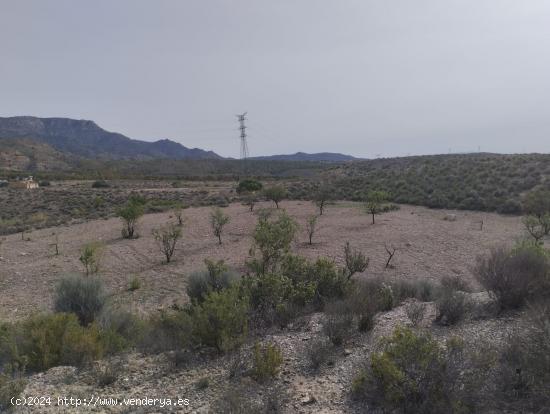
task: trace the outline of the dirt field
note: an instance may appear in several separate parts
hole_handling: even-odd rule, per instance
[[[15,320],[38,311],[51,310],[53,292],[56,282],[62,275],[83,271],[82,266],[78,259],[81,247],[87,242],[99,240],[105,243],[101,275],[116,302],[128,304],[138,312],[146,312],[186,301],[186,277],[191,272],[202,268],[204,258],[223,259],[231,266],[242,270],[252,242],[251,235],[257,217],[243,205],[232,204],[223,210],[232,218],[225,231],[223,246],[219,246],[210,228],[208,206],[186,209],[183,238],[178,245],[173,264],[163,264],[163,257],[151,234],[152,229],[174,219],[167,213],[149,214],[143,217],[139,227],[141,238],[134,240],[123,240],[120,235],[121,224],[117,218],[90,221],[79,224],[42,229],[24,235],[31,240],[21,240],[21,233],[7,236],[0,248],[0,320]],[[372,260],[364,276],[383,275],[393,278],[427,278],[435,280],[452,272],[471,279],[469,268],[477,255],[499,244],[512,242],[522,232],[520,218],[486,213],[458,211],[431,210],[420,207],[402,206],[400,210],[378,216],[376,225],[370,225],[370,217],[363,212],[360,204],[346,202],[332,204],[318,221],[319,229],[312,246],[308,246],[304,226],[307,216],[315,213],[315,206],[308,202],[287,201],[280,204],[302,226],[293,251],[308,257],[328,256],[341,263],[345,242],[349,240],[352,246],[363,251]],[[386,255],[384,244],[398,248],[393,263],[396,268],[384,270]],[[141,288],[133,292],[128,291],[129,282],[135,275],[142,281]],[[58,234],[60,255],[54,256],[54,233]],[[447,221],[443,219],[448,214],[456,214],[456,221]],[[256,208],[269,207],[270,203],[260,203]],[[483,219],[483,230],[479,229]]]

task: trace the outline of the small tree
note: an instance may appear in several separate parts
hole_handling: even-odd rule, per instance
[[[117,214],[122,220],[124,224],[122,231],[122,236],[129,239],[137,237],[136,229],[139,219],[143,216],[144,212],[143,204],[139,203],[136,201],[130,201],[123,208],[118,209]]]
[[[346,242],[346,245],[344,249],[345,261],[345,267],[344,272],[349,281],[355,273],[360,273],[366,270],[368,266],[369,262],[369,258],[366,258],[364,254],[356,250],[352,250],[349,242]]]
[[[366,209],[368,213],[372,215],[372,224],[375,224],[375,215],[380,214],[383,210],[383,204],[387,201],[388,195],[385,191],[370,191],[367,196]]]
[[[82,249],[79,259],[85,268],[86,275],[94,274],[98,273],[102,256],[103,250],[103,245],[98,242],[90,242],[85,245]]]
[[[230,217],[224,214],[222,210],[218,207],[215,207],[211,213],[210,217],[211,221],[211,225],[215,235],[218,239],[220,245],[223,243],[221,238],[224,226],[230,222]]]
[[[250,211],[252,212],[257,201],[257,194],[254,192],[253,192],[246,194],[246,195],[244,199],[244,204],[248,206]]]
[[[389,247],[385,244],[384,246],[386,251],[388,255],[388,258],[385,265],[385,268],[392,267],[391,262],[397,250],[397,248],[392,246],[390,247]]]
[[[270,220],[267,214],[261,214],[253,234],[254,244],[250,252],[251,256],[254,256],[252,260],[246,264],[258,274],[263,274],[267,271],[272,271],[284,255],[288,253],[291,244],[294,238],[297,228],[296,223],[284,212],[275,220]],[[259,257],[255,257],[257,249],[259,252]]]
[[[550,233],[550,215],[545,215],[538,217],[534,215],[531,215],[523,217],[522,221],[527,232],[535,241],[537,244],[541,242],[542,239]]]
[[[181,238],[182,233],[181,226],[170,224],[153,230],[153,235],[155,239],[159,245],[161,252],[165,255],[167,264],[169,263],[174,253],[177,241]]]
[[[522,204],[522,208],[525,213],[539,218],[545,215],[550,214],[550,190],[535,190],[528,193],[524,200]]]
[[[273,201],[275,204],[277,209],[279,208],[279,204],[287,195],[286,189],[283,187],[279,185],[275,185],[264,190],[264,196],[269,200]]]
[[[325,184],[323,184],[314,195],[314,201],[319,210],[319,215],[323,215],[323,213],[327,203],[334,199],[334,188],[331,187]]]
[[[316,215],[312,215],[307,218],[306,225],[306,230],[308,235],[309,241],[309,245],[312,245],[312,238],[316,230],[317,221],[317,217]]]
[[[236,190],[238,194],[249,193],[258,192],[256,191],[261,191],[263,187],[262,183],[254,179],[245,179],[241,181],[240,181],[238,185]]]

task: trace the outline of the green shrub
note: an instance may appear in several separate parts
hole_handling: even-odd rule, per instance
[[[137,290],[141,288],[141,281],[138,276],[133,276],[130,281],[129,284],[128,289],[129,291],[133,291]]]
[[[106,295],[101,280],[94,278],[78,276],[67,276],[60,280],[55,290],[54,308],[56,312],[67,313],[74,313],[78,318],[81,324],[85,326],[93,322],[102,310],[106,302]]]
[[[162,311],[153,315],[144,323],[143,332],[139,337],[138,348],[144,352],[151,353],[156,353],[174,350],[179,350],[187,348],[192,342],[192,331],[194,327],[191,316],[186,311]]]
[[[253,352],[253,361],[252,374],[253,378],[260,382],[275,377],[278,373],[283,360],[282,353],[280,349],[277,345],[269,343],[262,346],[257,342],[254,347]]]
[[[417,302],[413,302],[408,304],[406,308],[406,313],[411,322],[415,327],[420,325],[424,319],[426,311],[426,304]]]
[[[225,225],[229,223],[230,217],[224,214],[222,210],[218,207],[214,207],[210,215],[210,221],[214,234],[218,239],[219,244],[222,245],[222,238],[221,238]]]
[[[273,201],[275,203],[277,210],[279,207],[279,203],[284,199],[287,197],[287,192],[285,188],[279,185],[275,185],[264,189],[263,193],[266,199]]]
[[[525,329],[514,333],[510,336],[500,351],[498,368],[494,377],[496,388],[495,400],[503,402],[507,411],[522,412],[539,412],[550,405],[550,396],[548,392],[548,385],[550,381],[550,308],[546,306],[537,306],[530,309]]]
[[[372,354],[367,368],[359,371],[352,383],[352,393],[356,398],[368,400],[374,407],[379,407],[388,412],[411,413],[461,413],[476,412],[475,403],[471,398],[480,387],[478,372],[483,372],[487,369],[467,364],[462,341],[448,340],[446,346],[439,345],[428,333],[416,333],[410,329],[397,327],[391,337],[385,338],[382,343],[382,350]]]
[[[79,258],[80,262],[84,265],[86,275],[95,274],[99,272],[101,260],[103,253],[104,247],[102,243],[98,242],[91,242],[86,244],[85,244],[81,251],[81,254]]]
[[[254,244],[250,252],[252,259],[246,263],[251,269],[258,274],[269,272],[274,272],[281,259],[288,253],[296,232],[297,226],[295,222],[284,212],[278,216],[276,220],[270,220],[268,216],[261,214],[253,234]]]
[[[9,412],[10,408],[14,407],[11,402],[12,398],[19,397],[25,388],[26,384],[25,380],[19,376],[14,377],[10,375],[4,373],[0,373],[0,412]]]
[[[238,194],[248,193],[261,191],[263,187],[262,183],[254,179],[245,179],[239,182],[236,190]]]
[[[191,273],[188,279],[187,289],[187,293],[191,301],[202,302],[211,291],[220,291],[228,288],[239,280],[240,276],[236,273],[228,269],[223,260],[215,262],[205,258],[205,264],[208,270]]]
[[[469,282],[458,275],[452,276],[445,276],[441,278],[440,283],[442,289],[447,290],[465,292],[471,292],[471,288]]]
[[[204,377],[200,379],[199,379],[196,384],[196,388],[200,390],[203,390],[209,387],[210,383],[208,377]]]
[[[26,360],[26,367],[33,372],[42,371],[58,365],[71,365],[80,366],[86,363],[102,357],[104,353],[103,339],[97,326],[93,324],[87,327],[81,326],[75,314],[59,313],[51,315],[41,315],[27,319],[15,326],[15,341],[19,356]]]
[[[352,249],[349,243],[347,241],[344,249],[345,263],[345,268],[344,272],[349,280],[356,273],[360,273],[365,271],[369,264],[369,258],[366,258],[362,252]]]
[[[136,316],[129,310],[111,307],[107,307],[100,314],[97,322],[102,332],[103,340],[106,354],[114,354],[123,351],[132,347],[139,343],[144,333],[146,323]]]
[[[469,309],[469,303],[463,292],[458,291],[446,288],[443,288],[436,301],[436,310],[437,308],[436,322],[442,325],[453,325],[464,319]]]
[[[122,230],[122,234],[123,238],[134,238],[138,236],[136,229],[139,219],[143,216],[144,212],[144,204],[140,197],[133,197],[124,207],[117,209],[117,216],[121,218],[124,225]]]
[[[514,309],[522,306],[529,300],[539,297],[546,297],[549,293],[549,270],[548,257],[540,246],[523,244],[512,250],[502,248],[494,249],[486,256],[479,256],[474,270],[474,274],[480,283],[496,300],[501,310]]]
[[[181,238],[182,232],[181,227],[177,225],[172,224],[168,224],[152,231],[153,236],[157,243],[161,251],[164,255],[166,259],[166,263],[170,263],[172,257],[175,251],[177,241]]]
[[[104,180],[97,180],[92,183],[92,188],[108,188],[110,187],[109,183]]]
[[[435,287],[433,283],[428,280],[423,279],[419,280],[399,280],[391,283],[392,289],[397,304],[400,303],[404,300],[410,298],[415,298],[423,302],[428,302],[433,300],[435,296]]]
[[[353,323],[353,315],[347,305],[344,301],[338,301],[327,304],[325,310],[325,318],[323,322],[323,331],[334,345],[342,345],[348,338],[351,334],[351,330]]]
[[[216,348],[219,352],[225,352],[240,346],[247,333],[247,319],[249,306],[248,297],[241,297],[239,289],[235,287],[231,287],[219,292],[214,291],[209,293],[203,302],[194,306],[191,310],[193,336],[199,344]]]

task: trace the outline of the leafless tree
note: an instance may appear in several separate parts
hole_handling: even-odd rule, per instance
[[[385,244],[384,246],[387,253],[388,254],[388,258],[385,265],[385,268],[392,267],[391,263],[390,263],[394,256],[397,250],[397,248],[393,247],[394,246],[389,247]]]

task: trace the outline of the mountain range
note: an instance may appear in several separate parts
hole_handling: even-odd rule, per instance
[[[196,148],[191,148],[167,139],[162,139],[151,142],[132,139],[122,134],[105,130],[92,121],[63,118],[42,118],[30,116],[17,116],[15,117],[0,117],[0,168],[9,169],[33,169],[44,170],[57,169],[80,159],[119,160],[145,160],[164,159],[179,160],[224,159],[214,152]],[[336,153],[326,153],[310,154],[300,152],[289,155],[276,155],[253,158],[260,160],[342,162],[354,160],[354,157]]]

